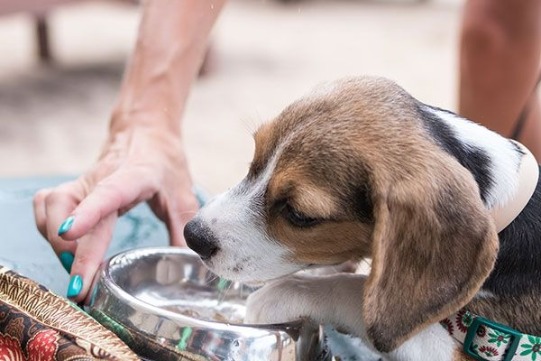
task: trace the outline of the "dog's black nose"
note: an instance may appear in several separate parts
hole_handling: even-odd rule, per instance
[[[219,249],[217,242],[210,229],[204,226],[201,222],[196,220],[192,220],[185,225],[184,232],[184,236],[188,246],[190,248],[197,253],[198,253],[202,260],[208,259],[214,255]]]

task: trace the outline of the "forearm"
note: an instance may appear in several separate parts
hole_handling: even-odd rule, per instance
[[[159,127],[180,135],[180,121],[189,91],[191,85],[198,72],[206,50],[208,36],[225,0],[146,0],[143,5],[143,13],[135,49],[126,70],[118,99],[114,107],[110,126],[112,134],[135,125]]]
[[[527,0],[516,2],[504,0],[470,0],[465,4],[461,38],[460,59],[460,79],[459,112],[466,117],[483,123],[489,127],[507,136],[510,135],[518,117],[533,89],[538,76],[541,46],[541,3],[536,0]]]

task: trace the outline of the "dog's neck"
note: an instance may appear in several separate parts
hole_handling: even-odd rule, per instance
[[[457,159],[461,164],[471,172],[479,186],[481,197],[487,209],[492,210],[497,217],[498,229],[501,230],[509,218],[514,219],[525,205],[536,185],[537,163],[529,151],[519,143],[504,137],[478,124],[447,111],[425,105],[421,110],[428,114],[428,120],[427,124],[433,136],[442,148]],[[506,209],[509,209],[509,214],[504,214]]]
[[[497,205],[490,210],[493,218],[495,222],[498,233],[504,229],[518,216],[528,203],[536,188],[539,176],[539,166],[534,156],[526,147],[519,143],[515,142],[521,149],[524,154],[521,161],[517,174],[518,182],[513,194],[505,204]]]

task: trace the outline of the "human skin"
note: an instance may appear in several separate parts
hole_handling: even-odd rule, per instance
[[[540,72],[541,42],[541,2],[537,0],[522,0],[518,1],[500,0],[470,0],[465,3],[460,45],[459,113],[468,118],[479,122],[505,136],[511,136],[521,112],[526,106],[530,111],[518,140],[525,144],[537,158],[541,160],[541,115],[539,98],[534,90]]]
[[[34,213],[38,230],[48,240],[66,268],[70,271],[71,278],[67,295],[76,302],[82,301],[87,297],[92,280],[110,243],[114,226],[119,216],[140,202],[147,201],[154,212],[168,227],[171,245],[184,246],[183,228],[199,207],[192,190],[192,182],[184,152],[182,137],[181,119],[189,91],[203,60],[210,31],[226,0],[152,0],[143,3],[143,13],[134,52],[126,69],[118,98],[112,112],[109,134],[97,162],[77,180],[39,191],[34,198]],[[71,225],[65,219],[73,219]]]

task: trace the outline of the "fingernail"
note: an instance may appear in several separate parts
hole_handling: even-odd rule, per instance
[[[69,216],[69,217],[64,220],[64,221],[60,226],[58,230],[58,234],[59,236],[65,233],[70,230],[73,224],[75,216]]]
[[[78,296],[81,291],[83,286],[83,282],[82,277],[78,275],[75,275],[71,277],[68,287],[67,294],[67,298],[72,298]]]
[[[72,265],[74,260],[74,256],[73,253],[67,251],[65,252],[60,253],[59,258],[62,265],[66,270],[69,274],[71,271]]]

